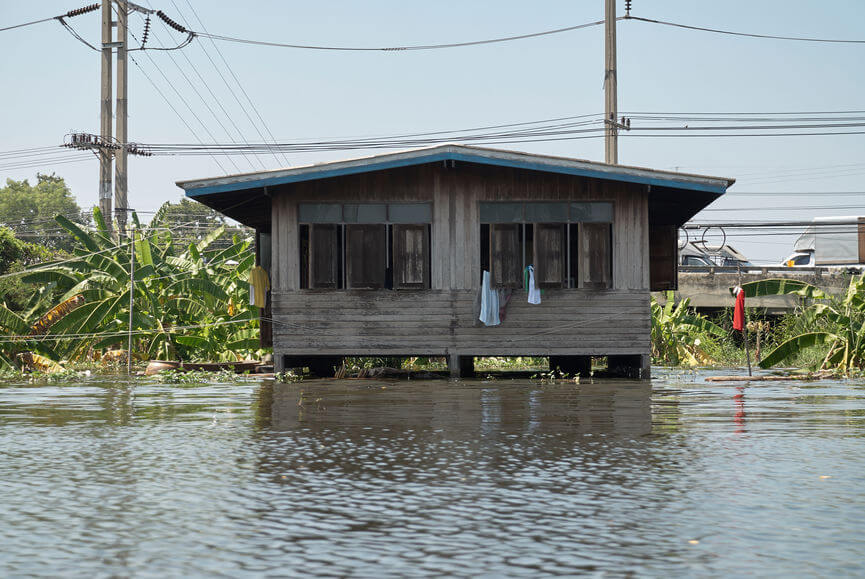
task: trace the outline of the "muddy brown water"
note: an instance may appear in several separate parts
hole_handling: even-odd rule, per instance
[[[865,383],[852,381],[782,382],[743,385],[704,383],[705,375],[658,370],[652,383],[543,384],[516,380],[447,382],[315,381],[284,385],[250,382],[177,386],[107,377],[89,378],[73,384],[0,384],[0,576],[206,576],[343,575],[366,576],[718,575],[859,576],[865,571]]]

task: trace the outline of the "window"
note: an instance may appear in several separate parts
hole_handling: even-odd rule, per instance
[[[612,287],[612,233],[613,205],[609,202],[537,202],[527,203],[499,202],[481,202],[479,208],[481,227],[481,270],[489,270],[495,287],[523,288],[524,282],[523,270],[531,263],[534,267],[536,284],[541,288],[565,288],[569,287],[602,288]]]
[[[299,207],[300,261],[300,274],[301,288],[358,289],[424,289],[430,287],[430,227],[432,208],[430,203],[380,204],[300,203]]]

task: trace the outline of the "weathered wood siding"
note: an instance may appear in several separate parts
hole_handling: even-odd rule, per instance
[[[312,290],[299,292],[277,292],[273,293],[274,331],[274,347],[277,352],[295,355],[373,355],[377,354],[432,355],[458,354],[465,355],[606,355],[644,353],[649,349],[650,318],[648,293],[617,290],[561,290],[544,290],[542,304],[529,305],[524,291],[514,292],[506,311],[506,320],[499,326],[484,326],[477,319],[476,292],[471,290],[384,291],[340,290]]]
[[[566,355],[647,353],[649,349],[649,264],[648,197],[645,186],[523,170],[458,163],[455,169],[433,164],[293,184],[274,189],[272,205],[274,349],[277,354],[432,354],[459,353],[479,355],[508,354]],[[479,205],[480,201],[610,201],[614,203],[612,288],[607,290],[569,289],[545,290],[541,306],[527,305],[524,293],[515,291],[505,323],[497,327],[476,326],[475,302],[480,284],[480,242]],[[430,202],[432,206],[430,290],[417,291],[369,290],[300,290],[299,259],[298,202]]]

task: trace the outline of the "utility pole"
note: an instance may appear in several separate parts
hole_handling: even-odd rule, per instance
[[[101,84],[101,106],[100,113],[101,127],[100,136],[103,142],[111,142],[112,138],[112,63],[112,35],[112,0],[102,0],[102,15]],[[100,164],[99,206],[110,232],[112,222],[112,163],[113,151],[103,148],[99,150]]]
[[[604,79],[605,97],[605,163],[610,164],[618,164],[617,142],[618,132],[617,89],[616,26],[616,0],[605,0],[605,75]]]
[[[128,66],[127,55],[128,18],[128,8],[126,0],[116,0],[118,17],[117,22],[117,84],[116,107],[116,139],[121,148],[117,149],[115,164],[115,209],[119,235],[124,235],[128,211],[127,178],[127,147],[128,137],[127,124],[128,120],[127,99]]]

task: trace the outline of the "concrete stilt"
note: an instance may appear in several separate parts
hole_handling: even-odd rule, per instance
[[[451,378],[468,378],[474,376],[474,356],[462,356],[455,354],[449,354],[447,357],[448,367]]]

